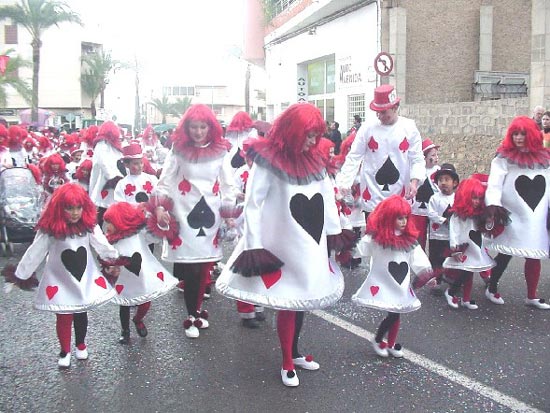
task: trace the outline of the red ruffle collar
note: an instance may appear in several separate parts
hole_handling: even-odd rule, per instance
[[[216,142],[212,141],[206,145],[201,147],[197,147],[190,142],[184,142],[180,140],[176,140],[173,144],[173,150],[189,162],[194,163],[198,163],[205,162],[225,156],[231,147],[230,142],[224,139]]]
[[[317,150],[313,149],[307,152],[301,152],[297,154],[283,152],[270,141],[266,139],[260,139],[252,144],[247,151],[247,155],[251,156],[255,163],[270,170],[280,178],[293,184],[302,185],[308,184],[314,181],[320,181],[324,179],[326,175],[325,161],[321,154]]]
[[[536,152],[527,151],[522,151],[517,148],[504,149],[501,145],[497,150],[496,156],[505,159],[509,162],[522,168],[526,168],[533,169],[539,167],[546,168],[550,166],[550,151],[544,148]]]
[[[390,239],[384,240],[378,240],[376,234],[371,234],[373,241],[382,246],[383,248],[392,250],[408,252],[414,249],[418,245],[418,241],[416,237],[410,234],[406,234],[396,235]]]

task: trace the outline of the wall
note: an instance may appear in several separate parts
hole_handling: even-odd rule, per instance
[[[414,119],[423,138],[429,138],[440,146],[440,163],[447,162],[453,163],[461,177],[466,177],[475,172],[488,173],[491,161],[494,156],[495,150],[504,137],[508,125],[515,116],[522,115],[530,116],[529,99],[525,98],[477,102],[464,102],[449,104],[412,104],[402,105],[400,109],[400,115]]]

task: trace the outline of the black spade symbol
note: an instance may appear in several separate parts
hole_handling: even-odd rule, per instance
[[[416,197],[416,201],[420,203],[419,209],[425,209],[427,208],[426,203],[428,203],[431,197],[434,193],[433,189],[428,179],[427,178],[424,182],[418,189]]]
[[[375,179],[378,184],[383,186],[382,191],[389,191],[389,185],[395,184],[398,180],[400,175],[398,170],[393,163],[389,156],[382,166],[375,175]]]
[[[145,202],[147,202],[149,199],[148,195],[144,192],[138,192],[135,196],[135,198],[136,202],[140,203]]]
[[[317,193],[310,199],[303,194],[297,194],[292,197],[290,201],[290,207],[291,215],[306,232],[319,244],[324,224],[324,204],[322,194]]]
[[[191,211],[187,218],[187,221],[190,227],[194,229],[199,229],[197,237],[201,236],[205,236],[204,228],[210,228],[214,225],[215,221],[215,216],[213,212],[206,202],[203,196]]]
[[[87,264],[87,255],[85,247],[82,246],[77,248],[76,252],[70,249],[64,250],[61,254],[61,260],[66,269],[70,272],[73,277],[80,282],[85,271]]]
[[[442,215],[445,218],[449,219],[452,215],[451,209],[451,205],[448,205],[446,209],[444,211]]]
[[[133,273],[137,276],[139,276],[141,269],[142,258],[140,254],[136,252],[130,258],[130,263],[124,266],[127,270]]]
[[[401,285],[406,276],[407,276],[409,267],[407,263],[406,262],[402,262],[398,264],[397,262],[392,261],[388,263],[388,270],[389,272],[396,281],[397,282]]]
[[[534,211],[545,193],[546,185],[545,178],[541,175],[537,175],[532,179],[525,175],[521,175],[516,179],[515,184],[515,188],[518,193],[522,199],[526,202],[529,207]]]
[[[121,176],[125,176],[127,175],[127,171],[123,161],[120,158],[117,162],[117,168],[120,172],[123,175]]]
[[[237,150],[234,156],[232,157],[231,162],[231,166],[236,169],[237,169],[244,165],[245,164],[245,160],[244,159],[241,155],[241,149],[239,148],[237,148]]]
[[[470,230],[469,233],[469,237],[480,249],[482,244],[482,239],[481,232],[479,231],[474,230]]]

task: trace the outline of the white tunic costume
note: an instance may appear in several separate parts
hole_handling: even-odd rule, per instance
[[[96,225],[92,233],[86,233],[80,236],[67,237],[63,239],[58,239],[39,230],[32,244],[24,254],[14,274],[21,279],[28,279],[46,257],[43,274],[38,287],[34,305],[36,309],[62,313],[84,312],[107,302],[114,296],[115,292],[97,267],[91,252],[90,245],[104,259],[114,259],[118,257],[118,253],[108,242],[100,228]]]
[[[411,207],[413,215],[422,216],[428,216],[428,205],[433,195],[438,193],[439,189],[437,185],[433,179],[434,175],[441,167],[438,165],[434,165],[432,168],[426,169],[426,175],[424,179],[419,183],[417,194]]]
[[[219,244],[218,233],[221,221],[219,210],[222,204],[234,207],[235,203],[231,172],[222,167],[226,152],[220,153],[217,158],[193,162],[189,162],[172,149],[167,156],[161,176],[154,194],[164,195],[173,200],[174,208],[172,212],[179,224],[179,238],[170,243],[165,239],[163,243],[162,254],[162,259],[169,262],[190,263],[212,262],[219,261],[222,257],[222,248]]]
[[[116,304],[124,306],[133,306],[142,304],[164,295],[174,288],[178,282],[176,278],[172,276],[170,272],[163,267],[149,249],[148,244],[159,239],[149,235],[146,230],[143,230],[133,235],[118,241],[113,244],[121,256],[128,257],[131,263],[120,267],[121,271],[114,287],[116,294],[112,301]]]
[[[492,161],[485,198],[486,205],[502,206],[510,212],[511,223],[504,227],[504,231],[496,237],[488,240],[488,248],[497,252],[514,256],[537,259],[548,258],[549,240],[546,224],[549,205],[550,188],[549,169],[541,166],[530,168],[521,168],[515,164],[497,155]]]
[[[447,209],[449,209],[453,206],[455,194],[446,195],[440,192],[438,192],[431,197],[428,206],[428,217],[430,221],[429,232],[429,239],[444,240],[449,240],[449,219],[443,216],[443,215]]]
[[[240,154],[240,152],[243,148],[243,143],[246,139],[251,138],[251,139],[258,138],[258,134],[256,128],[252,128],[241,131],[227,131],[225,135],[225,139],[231,143],[231,148],[226,156],[226,161],[230,163],[232,168],[236,169],[242,166],[244,161],[243,157]]]
[[[411,271],[416,274],[431,269],[430,261],[418,243],[408,251],[385,248],[373,241],[371,235],[365,235],[358,244],[358,249],[363,256],[371,256],[370,269],[366,279],[358,290],[352,297],[352,302],[358,305],[385,311],[399,313],[407,313],[419,309],[421,305],[412,288],[411,279]]]
[[[95,145],[92,161],[93,164],[90,176],[89,191],[90,197],[96,206],[106,208],[110,206],[114,201],[113,193],[114,188],[104,189],[106,182],[116,177],[124,177],[117,167],[117,162],[123,156],[120,151],[104,141],[100,141]]]
[[[144,173],[137,175],[133,175],[129,174],[118,182],[114,191],[114,202],[127,202],[134,205],[143,202],[147,202],[158,182],[158,180],[155,176]]]
[[[328,258],[326,236],[341,233],[333,187],[328,177],[302,185],[293,184],[280,178],[267,168],[254,164],[249,175],[245,203],[245,232],[229,259],[216,283],[217,290],[227,297],[280,310],[309,310],[322,308],[334,304],[342,296],[344,285],[342,274],[336,263]],[[265,249],[271,252],[284,263],[279,270],[259,276],[245,277],[231,270],[231,266],[242,250]]]
[[[392,195],[403,195],[411,179],[418,179],[420,183],[425,177],[425,162],[422,150],[420,134],[413,120],[399,116],[397,121],[391,125],[384,125],[377,121],[369,125],[363,124],[359,130],[340,172],[337,177],[337,182],[340,188],[350,188],[354,181],[357,171],[361,165],[360,177],[361,195],[364,210],[368,212],[372,211],[378,203]]]
[[[472,218],[462,219],[455,215],[452,215],[449,224],[449,238],[451,250],[463,244],[468,244],[463,253],[461,262],[452,257],[447,257],[443,264],[443,268],[455,269],[473,272],[479,272],[488,270],[494,267],[496,264],[493,259],[489,256],[484,245],[484,238]]]

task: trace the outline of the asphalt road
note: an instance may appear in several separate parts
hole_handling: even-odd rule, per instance
[[[514,259],[501,281],[500,291],[506,301],[502,307],[491,304],[483,297],[483,284],[479,277],[475,278],[473,297],[481,307],[477,310],[450,309],[441,295],[435,295],[426,289],[418,293],[423,304],[420,310],[403,316],[398,340],[405,348],[405,359],[379,359],[368,341],[385,313],[353,306],[349,299],[366,276],[365,266],[345,271],[346,291],[341,301],[334,307],[306,315],[300,342],[303,354],[313,354],[322,367],[318,372],[298,371],[301,386],[289,389],[282,385],[279,374],[281,359],[273,311],[267,310],[267,320],[258,331],[241,327],[234,303],[215,293],[205,306],[210,312],[210,327],[194,340],[186,338],[181,325],[185,315],[183,294],[174,291],[154,302],[146,320],[149,336],[142,340],[133,329],[130,346],[123,346],[117,343],[120,330],[117,305],[107,304],[89,313],[88,346],[91,357],[86,361],[72,360],[71,368],[64,370],[57,369],[58,344],[55,332],[55,315],[32,309],[33,293],[16,290],[0,296],[0,412],[282,412],[475,412],[550,411],[550,360],[549,356],[550,312],[526,307],[522,302],[526,294],[522,260]],[[544,298],[550,298],[550,263],[545,261],[538,294]],[[17,244],[15,257],[0,259],[0,268],[8,262],[16,263],[25,249],[26,244]]]

